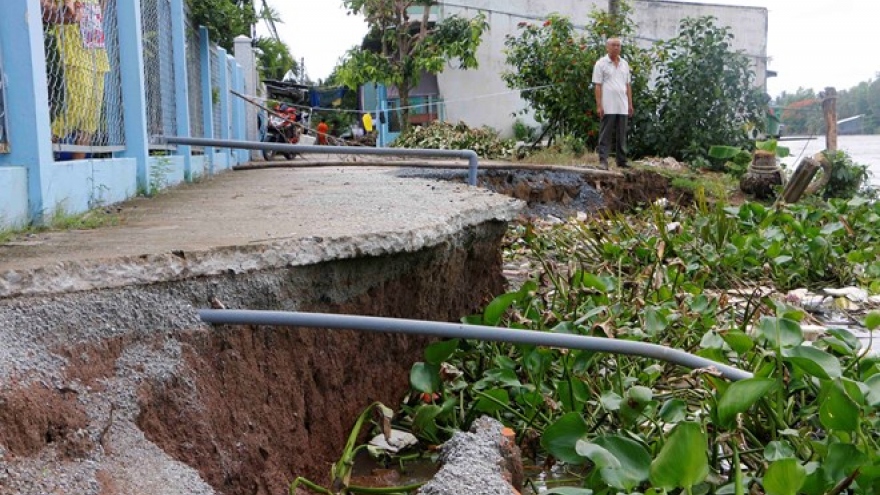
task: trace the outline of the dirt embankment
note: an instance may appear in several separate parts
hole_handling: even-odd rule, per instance
[[[605,208],[617,211],[630,209],[634,206],[650,204],[662,197],[674,204],[690,204],[694,201],[692,192],[674,187],[670,179],[649,169],[633,168],[624,170],[620,176],[594,175],[586,173],[547,171],[488,171],[481,178],[481,184],[494,191],[525,201],[528,205],[528,213],[541,216],[550,215],[564,217],[574,211],[591,212]]]
[[[502,288],[500,245],[506,223],[488,222],[458,234],[441,245],[411,253],[328,262],[304,267],[102,291],[0,300],[0,493],[109,495],[124,494],[282,494],[297,475],[325,482],[356,416],[374,400],[396,405],[406,391],[411,363],[422,359],[427,339],[396,335],[361,334],[351,331],[257,327],[210,327],[200,324],[195,311],[213,300],[231,308],[313,311],[453,321],[477,309]]]

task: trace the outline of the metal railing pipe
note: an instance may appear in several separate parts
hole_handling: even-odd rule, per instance
[[[469,164],[468,185],[477,186],[478,155],[472,150],[451,150],[359,147],[303,145],[298,145],[252,141],[214,139],[170,136],[154,136],[154,142],[159,145],[166,144],[212,147],[239,149],[264,150],[288,153],[294,153],[340,155],[369,155],[407,157],[447,158],[460,158],[467,159]]]
[[[213,310],[205,309],[198,312],[201,319],[205,323],[231,325],[252,325],[344,329],[381,333],[393,333],[523,344],[640,356],[672,363],[692,369],[713,368],[726,378],[734,381],[751,378],[751,373],[679,350],[655,344],[615,339],[484,326],[405,319],[317,313],[244,310]]]

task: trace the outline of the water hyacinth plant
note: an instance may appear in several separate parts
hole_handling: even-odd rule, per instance
[[[525,456],[560,464],[578,479],[573,487],[555,488],[546,493],[585,494],[639,493],[798,494],[875,493],[880,487],[880,436],[877,432],[880,403],[880,359],[848,329],[831,329],[809,342],[802,329],[813,317],[773,293],[791,288],[854,285],[880,290],[880,205],[859,199],[816,207],[792,205],[777,209],[749,203],[736,207],[699,202],[695,209],[669,211],[656,207],[628,217],[611,215],[551,226],[527,225],[516,227],[507,253],[532,262],[534,276],[510,293],[499,296],[479,314],[466,319],[467,323],[649,342],[683,350],[752,372],[752,378],[730,383],[711,368],[692,370],[645,358],[562,349],[459,340],[442,341],[432,345],[411,372],[412,396],[402,407],[403,424],[428,443],[439,443],[481,415],[491,415],[514,429]],[[868,330],[880,328],[880,312],[849,315]]]

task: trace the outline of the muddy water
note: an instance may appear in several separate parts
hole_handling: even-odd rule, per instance
[[[838,137],[838,148],[849,153],[855,163],[867,165],[872,174],[871,183],[876,187],[880,187],[880,135],[843,135]],[[821,136],[811,139],[806,139],[786,140],[779,144],[790,148],[792,156],[786,158],[782,161],[787,165],[797,164],[802,157],[811,156],[825,149],[825,138]]]

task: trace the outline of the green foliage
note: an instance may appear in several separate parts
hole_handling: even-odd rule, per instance
[[[635,150],[650,151],[661,156],[672,156],[682,160],[691,160],[705,155],[706,143],[722,143],[737,147],[747,147],[750,140],[749,129],[761,126],[763,121],[763,98],[753,86],[754,77],[747,57],[731,48],[732,35],[729,28],[716,26],[714,17],[682,19],[679,36],[656,45],[658,60],[655,65],[657,75],[652,108],[655,112],[640,133],[633,133],[632,145]]]
[[[323,112],[316,112],[311,120],[314,127],[318,122],[323,121],[327,123],[331,134],[339,135],[346,131],[350,126],[359,122],[359,115],[356,111],[358,108],[358,95],[356,91],[348,91],[345,92],[340,105],[335,111]],[[337,65],[326,80],[320,81],[320,85],[324,87],[335,87],[344,86],[339,76],[339,71],[342,65]]]
[[[824,133],[825,125],[821,104],[821,100],[814,89],[800,87],[794,93],[782,92],[773,103],[779,109],[777,113],[786,127],[785,133],[791,135],[816,135]],[[861,82],[857,85],[838,92],[837,107],[838,118],[846,118],[858,115],[863,115],[863,130],[865,134],[874,134],[880,131],[880,78],[876,78]]]
[[[685,489],[688,494],[692,493],[692,487],[696,484],[701,482],[709,475],[709,464],[706,448],[708,444],[707,436],[701,425],[695,422],[680,422],[672,429],[667,440],[651,465],[651,481],[654,486],[668,490],[679,488]]]
[[[521,96],[534,111],[536,120],[544,126],[551,141],[565,135],[572,136],[591,148],[595,147],[598,135],[599,120],[596,111],[596,104],[590,89],[593,67],[598,59],[605,55],[605,39],[616,35],[624,39],[622,55],[631,67],[634,104],[637,112],[649,112],[649,106],[645,103],[644,96],[651,67],[647,53],[639,48],[632,39],[636,28],[629,16],[631,9],[627,2],[622,2],[619,15],[614,16],[593,7],[585,34],[579,34],[568,18],[553,13],[541,25],[521,21],[519,37],[508,36],[506,43],[506,61],[513,69],[501,75],[509,87],[521,91]],[[633,122],[634,132],[638,132],[640,122],[646,119],[636,117]]]
[[[529,142],[536,138],[536,129],[528,126],[520,119],[516,119],[513,125],[513,129],[514,137],[517,141]]]
[[[253,27],[261,19],[270,19],[277,24],[281,22],[276,12],[271,8],[263,9],[258,13],[254,8],[253,2],[249,0],[186,0],[191,21],[194,26],[203,26],[207,28],[211,40],[231,53],[234,47],[234,39],[238,36],[252,36]],[[260,51],[259,64],[264,78],[280,80],[288,70],[297,70],[297,65],[286,44],[273,38],[260,37],[255,40]]]
[[[841,119],[863,114],[863,130],[865,134],[874,134],[880,132],[880,77],[872,80],[864,81],[851,88],[843,90],[838,93],[837,112]]]
[[[259,59],[261,74],[264,79],[278,80],[282,80],[288,71],[298,71],[298,65],[291,54],[289,48],[284,42],[272,38],[260,37],[255,41],[261,53]]]
[[[636,156],[653,155],[670,156],[689,161],[704,160],[706,143],[722,143],[736,147],[745,147],[749,144],[751,130],[763,126],[764,97],[753,87],[754,75],[750,69],[747,57],[731,48],[732,35],[729,28],[716,27],[714,18],[683,19],[678,37],[657,44],[650,53],[637,47],[631,40],[635,27],[629,17],[630,7],[624,1],[617,16],[593,9],[584,35],[578,34],[570,19],[553,14],[542,24],[520,23],[521,34],[506,39],[507,62],[513,69],[502,76],[509,87],[519,90],[552,138],[570,134],[593,148],[596,144],[599,124],[592,95],[585,97],[595,62],[605,54],[604,40],[615,35],[625,39],[622,56],[630,64],[635,113],[630,122],[630,152]],[[652,89],[647,86],[652,69],[656,74],[656,86]]]
[[[58,205],[43,225],[33,225],[4,229],[0,228],[0,245],[13,241],[23,236],[40,232],[71,230],[90,230],[119,225],[124,222],[124,216],[113,209],[102,206],[93,208],[83,213],[75,214],[69,213],[63,205]]]
[[[880,462],[880,358],[870,355],[848,330],[834,329],[810,343],[804,339],[802,311],[787,305],[781,297],[766,297],[753,288],[761,285],[782,290],[798,286],[872,286],[880,277],[880,204],[858,199],[814,206],[792,205],[772,209],[751,202],[738,207],[698,203],[697,208],[670,212],[655,207],[628,217],[612,215],[558,225],[517,226],[509,250],[530,259],[536,274],[517,290],[497,297],[479,314],[464,319],[468,323],[650,343],[689,351],[705,358],[751,371],[755,377],[731,384],[714,375],[710,368],[693,371],[645,358],[576,350],[458,340],[428,349],[424,363],[413,368],[421,375],[413,379],[414,391],[432,390],[437,398],[405,402],[402,425],[431,442],[441,441],[486,413],[515,429],[520,439],[539,438],[542,453],[580,468],[579,489],[600,493],[743,493],[747,490],[783,495],[832,493],[842,485],[849,494],[872,494],[879,478],[873,467]],[[880,328],[880,312],[864,317],[865,328]],[[739,289],[737,299],[727,289]]]
[[[849,199],[853,197],[864,189],[868,184],[869,177],[868,166],[859,164],[853,162],[849,154],[843,151],[831,152],[827,151],[823,153],[828,161],[829,160],[832,166],[831,175],[830,179],[823,192],[824,199],[837,198]]]
[[[393,411],[381,403],[375,401],[359,415],[349,435],[340,459],[332,465],[330,472],[331,488],[324,487],[303,477],[297,477],[289,487],[289,494],[294,495],[301,492],[299,488],[304,487],[316,493],[327,495],[344,495],[366,493],[377,495],[388,494],[408,493],[416,490],[425,483],[414,483],[403,486],[385,487],[365,487],[352,484],[352,476],[355,465],[355,459],[359,452],[366,449],[367,445],[359,444],[358,440],[362,435],[362,430],[372,414],[376,421],[378,430],[382,432],[387,440],[391,432],[391,421],[393,417]]]
[[[155,157],[151,164],[149,172],[149,182],[148,186],[149,190],[144,192],[144,196],[154,196],[158,194],[164,189],[168,187],[168,175],[172,170],[173,165],[170,156],[166,155],[161,155]]]
[[[478,66],[476,51],[480,44],[483,32],[489,28],[483,13],[469,19],[456,16],[448,17],[436,22],[429,22],[429,10],[441,2],[434,0],[415,1],[411,0],[343,0],[343,5],[352,13],[363,15],[371,28],[367,38],[368,48],[356,47],[349,51],[343,65],[337,70],[340,82],[352,89],[374,82],[397,87],[400,91],[404,128],[409,128],[409,92],[418,85],[423,72],[434,74],[441,72],[450,62],[457,61],[460,69],[470,69]],[[409,16],[412,7],[419,7],[426,13],[414,20]]]
[[[817,95],[812,89],[799,88],[793,93],[784,92],[777,97],[774,104],[776,111],[785,127],[785,134],[792,135],[816,135],[824,133],[825,125],[821,102]]]
[[[712,145],[708,151],[708,157],[714,160],[714,164],[722,164],[711,168],[717,170],[724,171],[736,178],[740,178],[747,172],[752,160],[752,153],[747,150],[732,146],[722,145]],[[776,140],[768,140],[755,142],[755,149],[775,153],[777,157],[782,158],[789,156],[790,152],[789,148],[785,147],[779,146]]]
[[[402,148],[445,149],[462,150],[473,150],[480,156],[486,158],[503,158],[512,156],[515,143],[509,140],[501,140],[493,129],[485,128],[472,129],[463,123],[455,125],[442,122],[434,122],[429,125],[412,127],[403,133],[393,142],[392,146]]]
[[[192,23],[196,26],[203,26],[207,28],[211,40],[227,50],[231,52],[234,45],[234,38],[241,35],[250,36],[252,28],[259,19],[251,1],[247,0],[186,0]]]

